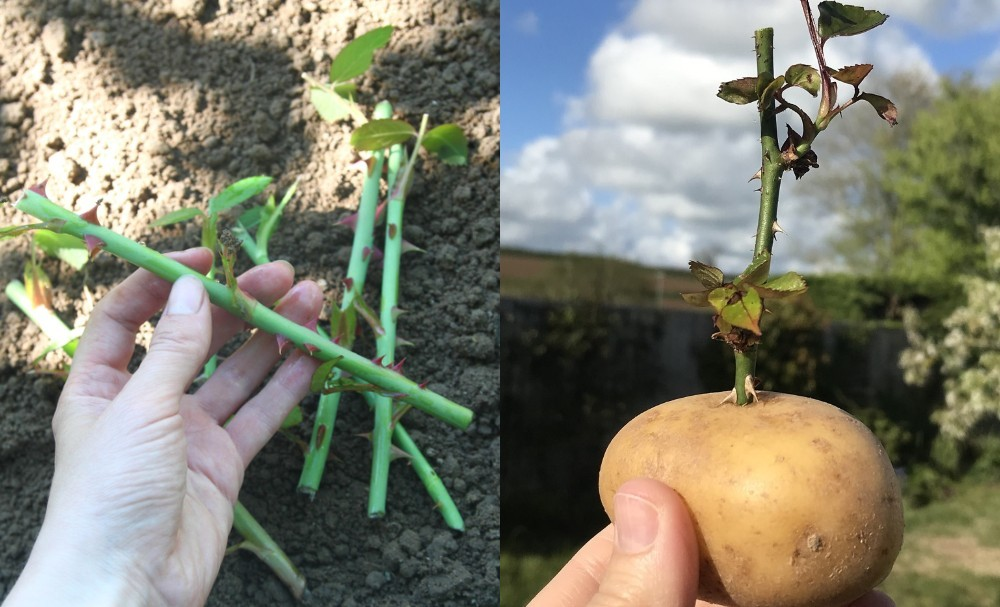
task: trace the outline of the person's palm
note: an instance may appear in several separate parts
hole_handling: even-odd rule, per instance
[[[279,358],[275,337],[261,333],[250,338],[195,394],[183,394],[207,358],[244,326],[241,321],[209,305],[204,295],[198,312],[162,317],[147,356],[133,376],[127,370],[137,329],[166,302],[170,285],[141,270],[106,296],[89,322],[53,421],[56,444],[56,468],[47,516],[63,529],[70,523],[76,550],[109,561],[109,569],[127,571],[133,588],[152,589],[151,602],[173,605],[200,604],[206,599],[221,563],[245,467],[307,390],[315,361],[294,352],[257,396],[250,397]],[[315,283],[303,283],[292,289],[292,269],[286,264],[272,264],[251,270],[240,279],[241,288],[267,306],[284,295],[279,311],[300,323],[317,316],[323,297]],[[178,260],[202,272],[212,261],[206,249],[196,249],[177,255]]]

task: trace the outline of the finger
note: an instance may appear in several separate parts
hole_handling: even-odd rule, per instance
[[[585,544],[533,600],[529,603],[528,607],[546,607],[550,605],[562,605],[568,607],[585,606],[597,592],[613,550],[614,536],[614,527],[610,525]]]
[[[203,284],[195,277],[183,276],[174,283],[162,316],[156,326],[148,352],[140,366],[115,399],[115,404],[123,406],[130,417],[137,415],[136,427],[179,414],[180,400],[201,368],[210,344],[211,328],[210,304]]]
[[[873,590],[850,604],[848,607],[895,607],[895,602],[889,597],[882,592]]]
[[[78,396],[112,399],[128,378],[127,367],[135,348],[135,337],[141,325],[150,319],[164,304],[170,291],[170,283],[141,268],[110,291],[96,306],[88,322],[73,360],[72,371],[67,379],[65,391]],[[206,272],[212,263],[211,251],[205,248],[196,248],[166,255],[171,258],[199,272]]]
[[[201,407],[220,424],[228,418],[241,404],[245,402],[273,368],[280,356],[275,335],[259,331],[230,357],[226,359],[197,392],[196,397]],[[310,281],[304,281],[292,288],[275,310],[284,317],[301,324],[317,318],[323,304],[323,295],[319,286]]]
[[[321,362],[297,350],[281,365],[272,378],[259,393],[238,411],[226,427],[237,450],[243,460],[244,466],[248,466],[251,460],[277,431],[291,409],[309,393],[309,385],[313,374]]]
[[[633,479],[622,485],[614,497],[615,527],[614,548],[597,593],[588,604],[592,607],[621,607],[636,605],[691,606],[696,600],[698,581],[698,558],[697,545],[690,515],[680,497],[668,487],[650,479]]]
[[[239,288],[259,302],[269,307],[286,294],[294,283],[294,268],[286,261],[280,260],[251,268],[236,278]],[[212,306],[213,336],[209,352],[215,353],[235,335],[246,328],[245,322],[222,309]]]

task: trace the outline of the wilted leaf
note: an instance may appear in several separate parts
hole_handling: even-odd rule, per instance
[[[351,146],[360,151],[372,151],[387,148],[396,143],[402,143],[415,136],[416,132],[412,125],[404,121],[393,119],[381,119],[370,121],[356,129],[351,136]]]
[[[350,114],[350,106],[349,102],[339,96],[319,87],[310,87],[310,101],[323,120],[327,122],[337,122]]]
[[[698,307],[711,307],[708,298],[710,291],[708,290],[690,293],[681,293],[682,298],[689,304]]]
[[[821,79],[818,70],[809,65],[803,64],[796,64],[791,66],[787,69],[784,77],[787,84],[791,86],[796,86],[805,90],[815,97],[821,89]]]
[[[859,98],[871,104],[880,117],[887,121],[892,126],[897,125],[897,108],[889,99],[870,93],[862,93]]]
[[[691,260],[689,263],[690,270],[693,275],[702,285],[708,289],[713,289],[722,286],[724,282],[724,275],[721,269],[697,261]]]
[[[737,295],[732,302],[725,306],[721,311],[722,318],[733,326],[749,330],[757,335],[761,335],[759,324],[760,318],[763,312],[763,304],[760,296],[752,287]]]
[[[859,65],[847,66],[838,70],[830,71],[830,75],[833,79],[858,87],[861,83],[873,69],[873,65],[869,64],[857,64]]]
[[[718,97],[728,102],[741,105],[750,103],[758,100],[757,87],[757,77],[745,77],[739,79],[722,83],[717,94]]]
[[[820,13],[818,21],[820,38],[824,41],[835,36],[851,36],[863,33],[884,23],[889,16],[874,10],[868,10],[860,6],[846,5],[832,1],[819,2],[818,8]]]
[[[41,308],[53,309],[51,280],[41,267],[33,261],[28,261],[25,267],[23,275],[25,290],[32,308]]]
[[[263,191],[274,180],[270,176],[255,176],[243,179],[229,186],[209,201],[209,213],[217,214],[241,203]]]
[[[156,220],[150,223],[150,227],[162,227],[189,220],[197,216],[204,216],[203,212],[196,208],[183,208],[171,212]]]
[[[462,129],[455,124],[445,124],[434,128],[425,134],[421,144],[427,151],[436,155],[445,163],[451,165],[462,165],[466,164],[468,153],[468,141]]]
[[[356,38],[345,46],[334,59],[330,68],[330,82],[342,82],[353,78],[365,72],[371,65],[374,52],[388,43],[393,32],[393,26],[384,26],[368,32]]]

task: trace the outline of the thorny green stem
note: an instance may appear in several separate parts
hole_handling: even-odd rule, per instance
[[[407,432],[399,420],[393,425],[392,438],[397,447],[408,455],[411,466],[422,482],[435,505],[440,511],[446,523],[449,527],[458,531],[465,531],[464,521],[461,515],[443,482]],[[374,406],[374,394],[367,392],[363,394],[370,406]]]
[[[389,199],[387,203],[385,242],[383,255],[383,277],[381,289],[380,317],[383,333],[376,338],[377,355],[384,365],[390,365],[395,362],[400,266],[402,247],[403,212],[405,204],[405,188],[395,188],[394,184],[400,177],[400,170],[406,155],[404,145],[398,144],[390,147],[389,162]],[[390,457],[390,440],[392,432],[392,399],[383,395],[375,395],[373,399],[374,417],[372,440],[373,453],[368,513],[370,517],[384,517]],[[414,157],[419,150],[427,123],[427,115],[424,115],[414,149]]]
[[[301,600],[306,589],[306,582],[305,577],[295,566],[276,542],[239,501],[234,504],[234,514],[233,527],[245,540],[234,547],[250,551],[271,568],[274,573],[283,581],[297,600]]]
[[[347,271],[350,288],[345,289],[339,305],[342,315],[353,315],[355,298],[361,295],[365,284],[368,266],[373,248],[374,229],[377,211],[381,176],[385,152],[377,150],[374,154],[375,165],[365,178],[359,204],[351,255]],[[320,395],[314,425],[298,486],[299,491],[314,496],[318,489],[329,454],[333,428],[335,424],[341,392]],[[387,102],[381,102],[374,108],[373,119],[392,117],[392,105]],[[342,373],[337,369],[330,381],[335,382],[341,379]],[[351,348],[350,337],[344,347]]]
[[[760,117],[762,164],[761,177],[760,207],[754,252],[754,257],[771,252],[774,238],[774,226],[777,216],[777,207],[783,166],[779,149],[774,99],[760,107]],[[770,82],[774,79],[773,46],[773,28],[763,28],[755,32],[755,42],[758,78],[758,82]],[[735,385],[738,405],[745,405],[748,401],[748,396],[745,386],[746,376],[754,377],[757,355],[756,344],[743,352],[735,351],[736,368]]]
[[[59,347],[71,358],[74,354],[79,340],[72,330],[67,327],[54,311],[46,307],[32,307],[24,286],[20,281],[14,280],[5,285],[5,294],[31,321],[35,323],[52,342]]]
[[[396,328],[391,309],[398,301],[399,256],[400,252],[398,244],[401,240],[402,200],[394,197],[387,202],[386,217],[386,236],[383,254],[383,274],[380,310],[380,321],[384,332],[376,338],[376,355],[383,365],[394,364]],[[372,455],[368,508],[368,517],[381,518],[385,513],[385,509],[390,458],[392,398],[374,395],[370,402],[374,412],[373,430],[371,435]],[[389,180],[394,181],[398,174],[404,153],[403,145],[397,144],[390,148],[388,163]]]
[[[147,270],[172,283],[184,275],[196,276],[204,285],[212,303],[243,319],[251,325],[271,334],[286,336],[297,348],[315,347],[312,356],[322,360],[337,360],[338,367],[389,392],[402,394],[400,399],[461,429],[471,424],[472,414],[470,410],[420,386],[392,370],[385,368],[330,341],[315,331],[286,319],[264,305],[253,305],[249,315],[243,315],[226,285],[215,282],[180,263],[104,227],[92,224],[34,192],[29,190],[15,208],[49,223],[52,229],[81,238],[88,234],[104,242],[106,251]]]

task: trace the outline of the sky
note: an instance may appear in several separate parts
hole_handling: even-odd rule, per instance
[[[747,182],[760,165],[759,126],[754,105],[734,106],[715,97],[720,82],[754,74],[753,30],[773,26],[776,72],[794,63],[816,63],[799,3],[793,0],[547,0],[501,0],[501,245],[540,251],[602,254],[660,267],[683,267],[693,258],[714,262],[730,275],[740,272],[750,260],[758,210],[757,182]],[[835,67],[871,62],[876,68],[861,88],[878,94],[878,81],[900,72],[915,73],[935,84],[944,76],[970,76],[985,85],[1000,79],[1000,2],[989,0],[868,0],[865,6],[891,15],[885,24],[863,35],[831,39],[826,46],[827,63]],[[837,223],[810,192],[809,174],[797,182],[789,172],[782,181],[779,220],[785,231],[775,246],[774,267],[810,271],[837,270],[838,261],[824,254],[826,240]],[[871,128],[890,128],[866,104],[848,111],[870,112]],[[814,115],[816,102],[805,93],[792,98]],[[823,133],[815,144],[822,160]],[[788,119],[780,114],[779,133]],[[900,108],[900,120],[906,120],[905,106]]]

